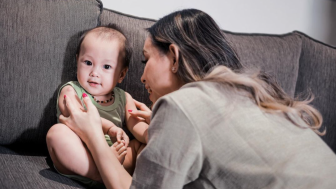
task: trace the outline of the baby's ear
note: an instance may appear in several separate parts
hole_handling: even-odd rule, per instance
[[[118,83],[121,83],[125,77],[128,70],[128,68],[123,68],[120,73],[120,74],[119,78]]]

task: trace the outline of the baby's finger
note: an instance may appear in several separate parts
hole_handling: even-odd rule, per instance
[[[123,136],[123,140],[126,147],[129,145],[129,138],[126,134]]]
[[[116,148],[119,143],[115,142],[116,143],[113,143],[111,147],[112,147]]]
[[[119,157],[122,157],[127,155],[127,151],[123,151],[120,155],[119,153]]]
[[[127,149],[124,145],[123,147],[122,147],[117,151],[119,155],[128,150]]]
[[[123,131],[119,131],[118,130],[117,135],[116,137],[118,142],[121,142],[123,133],[121,132]]]
[[[124,146],[124,145],[125,144],[121,143],[116,142],[115,144],[117,145],[115,147],[116,151],[120,151],[118,150]]]

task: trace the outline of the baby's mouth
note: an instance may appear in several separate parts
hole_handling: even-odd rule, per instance
[[[99,83],[90,81],[88,82],[90,86],[96,86],[101,85]]]

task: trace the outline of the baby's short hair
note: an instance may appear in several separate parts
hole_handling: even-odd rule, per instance
[[[131,59],[132,53],[132,49],[126,37],[123,32],[119,27],[114,24],[107,24],[109,25],[100,26],[87,30],[81,35],[79,43],[76,54],[79,55],[80,51],[81,45],[84,39],[88,33],[95,32],[98,36],[99,37],[105,38],[108,40],[117,39],[122,42],[123,42],[123,47],[124,51],[123,56],[124,54],[123,61],[123,68],[128,68]]]

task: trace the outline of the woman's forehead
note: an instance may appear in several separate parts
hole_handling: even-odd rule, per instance
[[[153,49],[152,40],[149,38],[151,37],[147,37],[145,41],[143,49],[143,53],[145,54],[151,51],[152,47]]]

